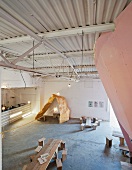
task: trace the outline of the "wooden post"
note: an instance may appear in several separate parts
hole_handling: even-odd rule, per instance
[[[109,137],[106,137],[106,145],[109,147],[113,146],[112,145],[112,141],[113,139]]]
[[[130,164],[132,164],[132,152],[130,152]]]
[[[119,146],[124,146],[124,138],[120,137],[119,136],[120,142]]]
[[[44,142],[46,138],[42,137],[44,138],[39,139],[38,142],[38,146],[42,146],[43,147],[44,146]]]
[[[46,116],[45,117],[44,115],[43,120],[46,121]]]
[[[62,162],[64,162],[66,160],[67,156],[67,150],[65,148],[62,152]]]
[[[83,131],[85,127],[85,124],[83,122],[81,125],[81,130]]]
[[[60,159],[56,159],[56,162],[57,170],[62,170],[62,163]]]
[[[65,149],[65,141],[62,141],[61,144],[60,149],[61,147],[61,150]]]

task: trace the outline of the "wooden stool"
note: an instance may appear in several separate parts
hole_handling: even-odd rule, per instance
[[[56,159],[56,162],[57,170],[62,170],[62,163],[60,159]]]
[[[67,156],[67,150],[65,148],[62,152],[62,162],[64,162],[66,160]]]
[[[113,139],[112,138],[107,136],[106,139],[106,145],[109,147],[113,146],[112,145],[112,141]]]
[[[43,147],[44,146],[44,142],[46,138],[42,137],[44,138],[39,139],[38,142],[38,146],[42,146]]]
[[[81,130],[83,131],[85,127],[85,124],[83,122],[81,125]]]

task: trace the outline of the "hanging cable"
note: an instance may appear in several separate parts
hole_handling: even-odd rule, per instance
[[[34,68],[34,39],[33,41],[33,70]],[[34,74],[33,72],[33,76],[34,78]]]
[[[81,71],[82,73],[83,63],[83,45],[84,47],[83,41],[84,33],[82,29],[82,54],[81,67]]]
[[[23,76],[21,72],[21,71],[20,69],[21,76],[24,82],[25,86],[26,89],[26,83]]]

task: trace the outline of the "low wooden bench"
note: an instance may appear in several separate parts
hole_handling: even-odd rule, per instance
[[[112,142],[113,138],[109,136],[106,136],[106,144],[109,148],[110,147],[112,146]]]
[[[35,169],[39,170],[42,169],[46,170],[50,162],[54,156],[55,154],[59,154],[56,152],[58,152],[58,148],[61,144],[62,140],[58,139],[49,139],[48,141],[40,151],[40,152],[37,153],[30,164],[27,165],[27,169],[25,170],[37,170]],[[46,158],[47,160],[45,163],[41,164],[39,163],[38,158],[42,157],[40,156],[44,154],[45,154],[47,153],[50,155]],[[55,156],[58,158],[58,155]],[[62,167],[57,167],[60,168]],[[57,169],[60,170],[62,169]]]
[[[128,146],[119,146],[119,149],[122,150],[123,155],[126,156],[126,153],[130,151],[129,150]]]
[[[113,131],[112,136],[117,137],[119,138],[120,142],[119,146],[124,146],[124,137],[122,133],[118,131]]]
[[[62,164],[61,159],[56,159],[56,162],[57,170],[62,170]]]

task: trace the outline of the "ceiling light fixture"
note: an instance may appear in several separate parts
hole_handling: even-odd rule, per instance
[[[71,86],[71,84],[68,84],[69,89]]]

